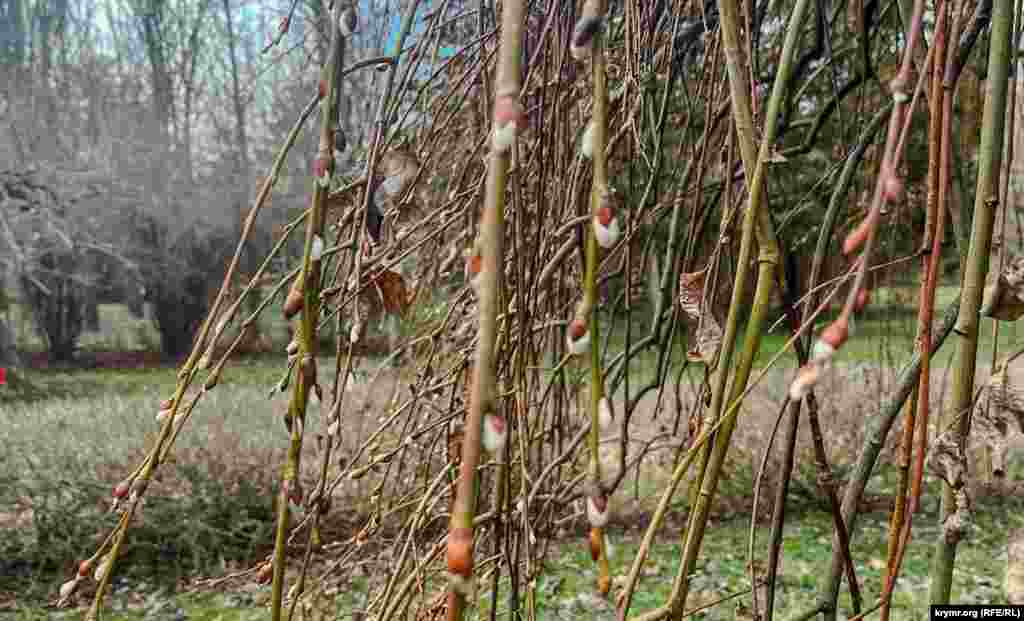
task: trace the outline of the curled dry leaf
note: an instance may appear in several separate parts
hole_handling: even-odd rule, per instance
[[[935,439],[928,457],[928,465],[932,472],[954,489],[959,489],[964,485],[967,468],[967,461],[966,456],[958,440],[958,426],[954,425],[942,431]]]
[[[684,314],[697,324],[687,350],[687,358],[693,362],[701,362],[712,365],[721,345],[723,334],[722,328],[711,310],[711,304],[704,301],[707,270],[696,272],[680,274],[678,302]]]
[[[1013,255],[1007,255],[1002,268],[997,275],[993,275],[985,289],[983,298],[981,315],[1004,321],[1015,321],[1024,315],[1024,257]]]
[[[1004,476],[1006,472],[1006,457],[1013,438],[1024,431],[1024,389],[1016,379],[1020,376],[1024,359],[1019,363],[1004,360],[997,365],[996,370],[984,387],[975,406],[971,431],[981,444],[989,448],[993,475]]]
[[[388,270],[373,278],[373,287],[377,293],[378,298],[387,313],[403,316],[411,302],[409,291],[404,279],[398,272]]]

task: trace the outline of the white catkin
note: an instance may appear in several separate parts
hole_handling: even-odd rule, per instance
[[[621,233],[618,222],[618,218],[613,218],[607,227],[601,224],[599,220],[595,217],[593,220],[594,233],[599,245],[604,249],[608,249],[615,245],[619,238]]]
[[[589,330],[578,339],[573,339],[570,334],[567,339],[567,345],[571,354],[576,355],[582,355],[590,351],[590,335]]]

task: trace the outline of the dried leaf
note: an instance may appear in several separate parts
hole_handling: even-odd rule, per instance
[[[404,315],[410,302],[410,297],[404,279],[399,273],[392,271],[385,271],[374,279],[374,287],[380,297],[384,308],[388,313],[400,315]]]
[[[698,272],[680,274],[679,295],[678,301],[683,312],[692,320],[697,321],[697,326],[687,352],[688,359],[693,362],[703,362],[708,365],[712,364],[720,347],[723,336],[722,329],[705,301],[706,269]]]
[[[679,303],[681,308],[686,315],[692,319],[699,319],[701,315],[701,306],[706,278],[706,269],[699,272],[685,273],[680,274],[679,291]]]
[[[928,464],[933,473],[954,489],[960,489],[964,486],[967,470],[967,460],[963,449],[959,442],[958,426],[955,425],[943,431],[936,437],[928,460]]]
[[[720,348],[723,337],[723,331],[715,319],[709,312],[703,318],[697,331],[696,337],[698,349],[704,362],[709,365],[713,364],[715,358]]]
[[[1024,257],[1016,256],[1008,256],[998,276],[985,288],[981,315],[1005,321],[1015,321],[1024,315]]]

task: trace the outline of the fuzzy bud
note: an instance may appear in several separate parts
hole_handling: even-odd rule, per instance
[[[298,342],[294,339],[290,342],[286,348],[286,352],[289,356],[294,355],[298,352],[299,348]]]
[[[607,397],[602,397],[599,402],[599,428],[603,431],[610,430],[614,422],[614,416],[609,402]]]
[[[507,423],[504,417],[500,415],[488,414],[484,418],[483,425],[482,442],[486,450],[494,454],[500,453],[504,448],[507,438]]]
[[[519,131],[524,130],[527,125],[526,115],[522,105],[515,95],[500,95],[495,99],[494,110],[494,132],[492,146],[499,153],[505,152],[515,141]]]
[[[581,145],[581,152],[584,157],[592,160],[594,147],[593,142],[594,142],[595,124],[592,119],[587,125],[582,138]]]
[[[143,495],[149,484],[149,480],[143,477],[139,477],[133,481],[130,487],[130,494],[129,498],[133,501],[142,495]]]
[[[331,179],[330,164],[328,158],[322,157],[318,157],[314,160],[313,169],[313,175],[320,186],[324,188],[329,187]]]
[[[255,577],[257,583],[262,584],[267,584],[272,580],[273,574],[273,564],[270,562],[263,562],[257,570]]]
[[[284,34],[288,30],[290,22],[289,16],[285,16],[280,19],[279,23],[278,28],[279,33]]]
[[[593,528],[599,529],[607,525],[609,519],[609,515],[607,498],[602,494],[588,497],[587,502],[587,510],[588,520]]]
[[[603,27],[603,20],[600,16],[587,15],[581,17],[577,22],[573,30],[570,47],[570,52],[574,59],[581,61],[589,57],[592,51],[594,39]]]
[[[899,75],[891,81],[889,86],[895,103],[904,103],[910,100],[910,97],[907,91],[908,82],[900,75]]]
[[[613,247],[618,240],[621,233],[617,217],[615,217],[610,207],[605,206],[598,209],[598,214],[594,217],[593,222],[594,233],[599,245],[606,250]]]
[[[117,499],[122,499],[126,497],[129,493],[131,485],[130,481],[126,479],[117,484],[113,489],[112,496]]]
[[[301,484],[298,480],[285,480],[283,485],[284,489],[284,494],[290,504],[294,505],[296,507],[301,507],[303,498],[303,490]]]
[[[349,338],[351,344],[353,345],[357,344],[360,340],[362,334],[363,326],[362,322],[357,319],[352,324],[350,329]]]
[[[320,261],[322,257],[324,249],[324,243],[322,238],[318,235],[313,236],[311,251],[311,259],[314,261]]]
[[[95,570],[93,577],[96,582],[101,582],[105,576],[108,572],[110,567],[110,562],[109,557],[105,557],[98,565]]]
[[[903,181],[893,172],[889,172],[883,181],[882,188],[882,197],[885,202],[895,204],[902,202],[904,195],[905,189]]]
[[[479,288],[483,266],[482,265],[482,257],[479,252],[473,251],[466,257],[466,264],[465,268],[466,278],[473,290],[479,295]]]
[[[170,418],[172,410],[168,409],[161,409],[157,414],[155,418],[157,424],[161,426]]]
[[[448,535],[447,548],[447,566],[450,573],[467,579],[472,575],[473,565],[473,532],[471,528],[453,528]]]
[[[327,431],[328,436],[333,437],[337,436],[340,429],[340,417],[336,417],[329,423]]]
[[[821,364],[812,362],[802,367],[798,370],[795,378],[790,387],[789,395],[792,400],[799,401],[808,394],[820,378],[821,372]]]
[[[585,322],[578,318],[574,318],[570,324],[568,332],[567,345],[571,354],[576,355],[581,355],[588,352],[590,348],[590,336],[589,331]]]
[[[80,578],[77,575],[75,578],[62,584],[59,591],[61,601],[62,600],[67,600],[75,591]]]
[[[846,341],[849,335],[849,327],[848,322],[844,316],[835,321],[823,330],[819,337],[819,341],[832,348],[832,354],[839,349]]]

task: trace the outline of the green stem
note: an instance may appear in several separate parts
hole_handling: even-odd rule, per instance
[[[971,409],[977,358],[980,304],[989,261],[994,220],[999,198],[998,184],[1003,151],[1010,58],[1010,44],[1012,27],[1012,0],[996,0],[993,4],[993,12],[988,64],[987,94],[984,107],[972,233],[964,277],[959,316],[955,330],[960,337],[957,362],[953,380],[952,407],[944,415],[944,425],[957,425],[962,443],[969,431],[969,417],[960,414]],[[959,531],[943,528],[937,541],[931,576],[930,600],[934,604],[949,603],[957,547],[960,537]],[[943,482],[942,524],[957,508],[954,496],[957,490]]]
[[[478,243],[482,261],[478,290],[478,341],[473,370],[472,385],[462,450],[462,459],[450,524],[449,547],[449,570],[454,573],[453,561],[465,564],[472,573],[472,547],[473,525],[476,508],[477,471],[481,455],[481,437],[485,413],[496,411],[495,359],[503,265],[504,210],[510,155],[513,145],[503,149],[491,147],[485,202]],[[525,8],[521,0],[507,0],[503,7],[501,37],[496,80],[496,98],[511,97],[518,101],[522,34]],[[454,580],[449,590],[447,618],[451,621],[461,620],[466,606],[466,593]],[[457,531],[462,538],[468,536],[468,550],[456,550],[454,535]],[[499,121],[495,113],[492,131],[498,128]],[[456,557],[466,552],[470,558]]]

